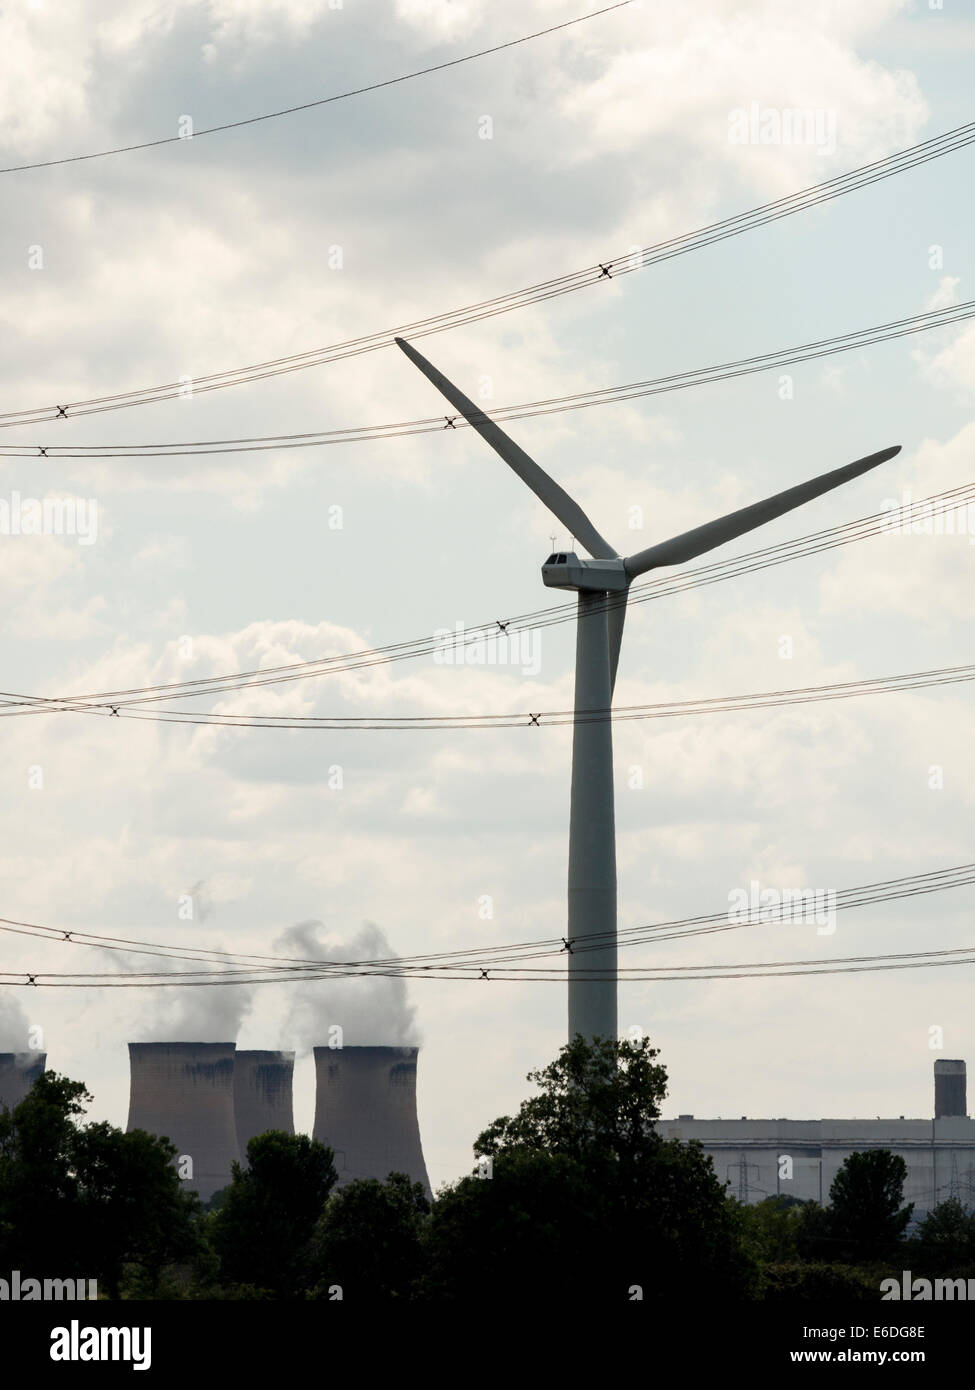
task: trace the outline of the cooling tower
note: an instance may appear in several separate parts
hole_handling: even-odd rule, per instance
[[[279,1130],[290,1134],[294,1133],[292,1099],[294,1052],[238,1050],[235,1055],[233,1091],[237,1142],[242,1163],[246,1160],[247,1143],[252,1137],[270,1130]]]
[[[316,1107],[313,1137],[334,1149],[340,1187],[356,1178],[373,1177],[383,1181],[391,1171],[403,1171],[430,1191],[421,1145],[416,1104],[417,1047],[362,1046],[339,1049],[315,1046],[316,1084]]]
[[[46,1053],[33,1051],[15,1053],[9,1052],[0,1052],[0,1108],[5,1106],[12,1110],[25,1096],[37,1079],[45,1069],[46,1061]]]
[[[158,1042],[129,1044],[131,1082],[128,1130],[139,1129],[170,1138],[181,1158],[192,1158],[192,1176],[185,1181],[204,1201],[231,1181],[231,1163],[238,1157],[234,1112],[235,1043]]]
[[[967,1113],[966,1080],[966,1065],[964,1060],[940,1059],[934,1062],[935,1092],[935,1118],[950,1117],[965,1117]]]

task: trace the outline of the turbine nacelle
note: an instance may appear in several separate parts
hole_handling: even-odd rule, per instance
[[[546,586],[565,590],[624,591],[629,583],[622,558],[581,559],[575,552],[559,552],[551,554],[541,569],[543,582]]]

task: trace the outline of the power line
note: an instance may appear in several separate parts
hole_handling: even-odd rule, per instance
[[[247,954],[209,948],[181,947],[57,928],[0,917],[0,931],[128,955],[140,954],[199,964],[220,965],[220,971],[156,972],[4,972],[12,978],[4,982],[26,985],[75,983],[72,988],[117,982],[141,986],[215,983],[250,984],[363,976],[468,979],[564,979],[564,974],[549,974],[550,967],[512,966],[511,962],[599,950],[599,935],[585,938],[586,945],[561,938],[408,957],[343,961]],[[591,978],[646,979],[735,977],[693,974],[702,971],[767,971],[835,973],[837,968],[908,968],[896,962],[961,964],[968,961],[975,947],[963,947],[921,952],[908,952],[819,960],[639,967],[627,967],[611,972],[592,969]],[[835,911],[840,911],[938,892],[975,883],[975,862],[835,891]],[[731,920],[729,911],[625,929],[620,935],[620,946],[630,946],[744,927],[795,922],[795,905],[783,897],[778,906],[742,920]],[[255,978],[255,968],[265,973]]]
[[[515,404],[482,413],[484,420],[507,421],[550,415],[668,393],[760,373],[848,352],[883,342],[963,322],[975,317],[974,300],[784,349],[642,381]],[[471,424],[460,415],[440,415],[407,421],[283,435],[166,443],[66,445],[0,445],[0,457],[90,460],[202,456],[315,447],[364,442],[469,428]]]
[[[384,732],[410,732],[549,727],[609,721],[614,723],[777,708],[855,698],[860,696],[932,688],[975,681],[975,663],[959,666],[790,689],[593,709],[580,712],[568,709],[455,715],[321,716],[242,714],[173,710],[161,713],[118,706],[42,703],[15,710],[0,708],[2,718],[25,712],[86,713],[100,717],[233,728],[260,728],[311,731]]]
[[[359,670],[427,656],[443,648],[443,638],[426,636],[381,647],[265,668],[175,682],[65,696],[42,696],[0,691],[0,718],[40,712],[97,711],[109,717],[135,706],[183,698],[209,696]],[[975,484],[965,484],[921,499],[895,511],[882,511],[820,531],[633,585],[626,594],[608,596],[603,609],[614,608],[622,603],[638,604],[704,587],[896,530],[921,525],[975,501]],[[464,649],[506,633],[540,630],[577,619],[577,607],[571,602],[508,618],[491,620],[466,630],[459,645]]]
[[[613,4],[536,32],[466,55],[402,75],[272,112],[204,128],[193,132],[191,137],[176,135],[107,149],[95,152],[0,168],[0,174],[4,174],[75,163],[179,143],[211,134],[240,128],[294,114],[393,86],[454,67],[518,46],[627,6],[632,0],[620,0]]]
[[[414,339],[487,319],[597,284],[607,283],[630,273],[719,242],[887,179],[975,143],[975,122],[970,122],[892,155],[784,197],[640,249],[603,259],[588,267],[470,305],[341,342],[245,366],[197,376],[191,380],[193,395],[322,365],[389,347],[396,336]],[[178,398],[186,392],[185,381],[176,381],[112,394],[0,413],[0,425],[10,426],[70,418]]]

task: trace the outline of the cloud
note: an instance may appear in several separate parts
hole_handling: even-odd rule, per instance
[[[689,8],[646,3],[417,82],[207,138],[21,176],[6,213],[0,304],[3,411],[114,392],[289,355],[486,299],[692,229],[885,154],[953,121],[929,49],[921,83],[900,57],[945,18],[883,0],[803,6],[709,0]],[[207,728],[66,715],[9,718],[1,792],[3,915],[128,938],[271,953],[282,923],[297,923],[293,955],[392,956],[380,922],[403,954],[560,937],[564,933],[570,728],[396,733]],[[4,458],[4,494],[97,496],[109,528],[90,549],[52,538],[0,546],[8,686],[52,694],[144,686],[370,648],[560,603],[538,583],[554,523],[470,430],[412,438],[267,453],[104,461]],[[749,876],[854,884],[963,859],[973,782],[963,687],[729,716],[618,723],[615,732],[622,925],[717,910]],[[930,295],[929,242],[951,245],[950,276],[967,283],[966,250],[941,215],[959,189],[959,154],[746,236],[426,341],[431,359],[469,391],[491,376],[497,403],[547,398],[730,360],[899,316]],[[884,421],[906,448],[893,467],[744,542],[745,551],[871,512],[906,486],[919,495],[970,480],[969,352],[960,334],[937,386],[896,342],[844,360],[841,392],[817,363],[796,370],[794,400],[780,402],[771,376],[511,424],[511,434],[581,500],[619,546],[634,550],[887,443]],[[49,2],[13,17],[0,88],[6,164],[171,135],[185,110],[199,126],[275,109],[515,37],[511,11],[480,3],[181,0],[126,0],[97,22]],[[351,1043],[425,1041],[419,1108],[434,1181],[468,1170],[470,1138],[523,1097],[525,1071],[550,1059],[564,1036],[564,992],[559,985],[431,983],[351,979],[255,989],[49,989],[33,995],[57,1068],[90,1083],[95,1117],[125,1123],[129,1038],[245,1038],[252,1047],[310,1048],[337,1021]],[[972,549],[964,538],[880,538],[630,610],[617,698],[622,705],[821,683],[966,661]],[[621,1020],[648,1026],[671,1069],[674,1108],[844,1114],[869,1091],[870,1108],[928,1104],[927,1025],[942,1022],[953,1056],[973,1041],[964,978],[924,972],[857,977],[856,995],[836,980],[621,987]],[[12,444],[169,442],[293,433],[443,414],[439,397],[392,348],[222,391],[3,432]],[[572,699],[573,629],[545,627],[540,670],[436,666],[431,657],[172,704],[177,708],[295,715],[430,714],[567,708]],[[943,942],[968,929],[962,892],[839,923],[851,951]],[[751,104],[836,111],[837,154],[806,145],[730,145],[728,112]],[[771,935],[667,943],[664,959],[746,959],[830,946]],[[96,954],[62,941],[9,938],[7,968],[81,970]],[[537,27],[575,16],[578,2],[539,0]],[[178,900],[189,891],[210,916],[182,922]],[[930,765],[944,765],[944,789],[928,790]],[[27,269],[32,244],[44,246],[45,269]]]

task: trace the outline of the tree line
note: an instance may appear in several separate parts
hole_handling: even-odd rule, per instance
[[[102,1297],[117,1298],[501,1302],[535,1303],[573,1298],[609,1305],[636,1300],[879,1299],[881,1280],[906,1268],[940,1277],[975,1277],[975,1216],[957,1200],[942,1202],[908,1235],[913,1208],[904,1202],[905,1161],[883,1148],[849,1155],[832,1184],[827,1205],[778,1196],[747,1206],[729,1194],[699,1144],[663,1138],[656,1127],[668,1077],[649,1041],[584,1041],[577,1037],[547,1066],[528,1075],[537,1089],[512,1116],[499,1117],[475,1139],[475,1170],[430,1198],[404,1173],[339,1186],[331,1149],[306,1136],[271,1131],[249,1141],[246,1164],[234,1164],[231,1183],[204,1206],[176,1174],[176,1149],[166,1138],[83,1121],[90,1096],[82,1083],[46,1071],[14,1110],[0,1110],[0,1271],[97,1279]]]

